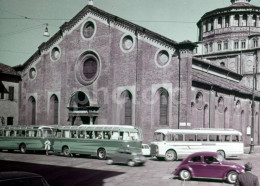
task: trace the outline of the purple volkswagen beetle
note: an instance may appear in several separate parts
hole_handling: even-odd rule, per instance
[[[236,163],[225,161],[224,157],[218,153],[214,152],[198,152],[190,155],[185,159],[182,161],[180,165],[176,168],[174,172],[174,176],[178,176],[183,180],[188,180],[192,178],[199,178],[214,179],[227,180],[227,182],[231,183],[235,183],[238,174],[243,173],[244,171],[244,167]]]

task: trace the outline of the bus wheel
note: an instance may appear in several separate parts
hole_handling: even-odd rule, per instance
[[[21,154],[22,153],[26,153],[27,149],[26,151],[26,145],[25,144],[21,144],[19,149],[20,149]]]
[[[225,152],[222,150],[218,150],[217,153],[221,155],[225,158]]]
[[[227,181],[232,184],[234,184],[236,181],[238,173],[234,171],[230,171],[227,175]]]
[[[65,148],[64,146],[62,151],[64,155],[64,156],[69,157],[70,156],[70,152],[69,148],[65,146]]]
[[[165,160],[168,161],[172,161],[177,159],[177,157],[176,153],[172,150],[168,150],[165,155]]]
[[[97,154],[98,158],[102,160],[106,159],[106,153],[105,149],[101,148],[99,150],[98,148]]]

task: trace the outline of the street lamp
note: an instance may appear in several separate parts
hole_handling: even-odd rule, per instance
[[[255,103],[254,99],[255,97],[254,93],[255,89],[254,91],[255,87],[255,66],[253,66],[253,83],[252,98],[252,106],[251,104],[252,111],[251,132],[251,137],[250,141],[251,141],[250,145],[250,149],[249,154],[255,153],[254,152],[254,117],[255,107]]]

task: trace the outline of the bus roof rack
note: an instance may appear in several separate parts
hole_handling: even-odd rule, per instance
[[[222,130],[229,131],[233,131],[236,129],[228,128],[194,128],[194,130]]]

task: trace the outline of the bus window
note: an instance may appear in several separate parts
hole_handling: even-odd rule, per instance
[[[63,131],[63,133],[62,137],[65,138],[70,138],[70,131]]]
[[[77,131],[75,129],[74,131],[70,131],[71,135],[70,134],[71,138],[77,138],[78,136],[77,135]]]
[[[37,137],[42,137],[42,131],[38,130],[37,133]]]
[[[93,139],[93,132],[91,131],[87,131],[86,134],[86,138],[89,139]]]
[[[5,131],[5,136],[10,136],[10,131]]]
[[[139,133],[135,132],[130,132],[130,136],[131,140],[140,140],[141,136],[140,138]]]
[[[85,138],[86,135],[84,134],[86,134],[85,131],[78,131],[78,138]]]
[[[220,141],[220,136],[218,135],[209,135],[209,141]]]
[[[55,137],[60,138],[62,137],[62,131],[58,130],[57,130],[55,134]]]
[[[109,131],[104,131],[103,133],[104,139],[110,139],[111,137],[111,132]]]
[[[183,141],[183,135],[181,134],[176,134],[170,133],[168,134],[167,135],[167,141]]]
[[[43,129],[43,137],[51,137],[52,135],[52,130],[48,129]]]
[[[232,142],[239,142],[239,136],[237,135],[232,135]]]
[[[11,130],[13,131],[10,131],[10,136],[15,136],[15,131]]]
[[[0,130],[0,136],[4,135],[3,134],[2,130]]]
[[[198,134],[197,137],[197,141],[207,141],[208,136],[203,134]]]
[[[23,130],[18,130],[17,132],[17,136],[24,137],[25,135],[25,131]]]
[[[30,137],[34,137],[35,135],[34,136],[35,131],[27,131],[27,136]]]
[[[195,141],[195,136],[197,135],[193,134],[185,134],[185,141]]]
[[[225,135],[224,140],[225,142],[229,142],[231,138],[231,136],[229,135]]]
[[[161,133],[154,133],[154,141],[165,141],[165,135]]]
[[[100,131],[95,131],[95,138],[98,139],[103,139],[102,132]]]
[[[111,139],[114,140],[118,140],[119,136],[119,133],[117,131],[113,131],[112,134],[112,135]]]

